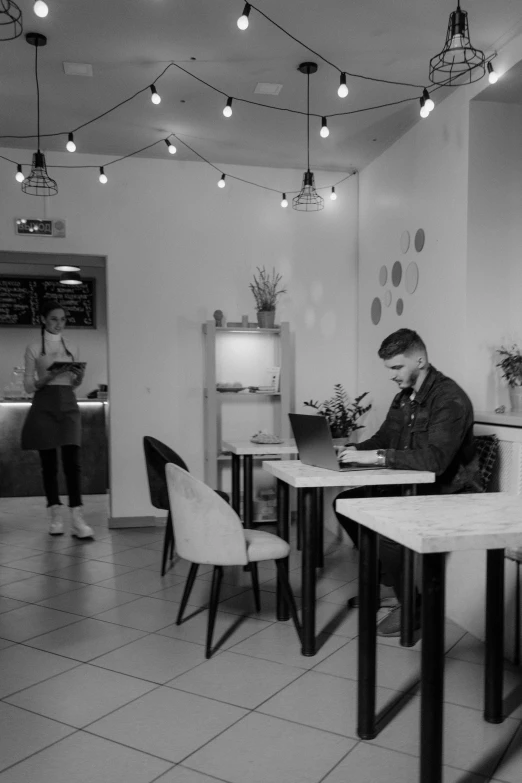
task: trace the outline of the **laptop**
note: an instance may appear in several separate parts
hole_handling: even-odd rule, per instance
[[[353,464],[347,465],[339,462],[327,420],[322,415],[308,415],[289,413],[289,417],[301,461],[304,464],[336,471],[344,472],[358,470],[381,469],[378,465],[374,466]]]

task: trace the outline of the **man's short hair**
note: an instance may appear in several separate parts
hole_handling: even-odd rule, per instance
[[[378,356],[384,360],[389,360],[398,355],[402,354],[406,355],[416,352],[427,354],[426,346],[420,336],[414,330],[403,328],[389,335],[382,343],[378,352]]]

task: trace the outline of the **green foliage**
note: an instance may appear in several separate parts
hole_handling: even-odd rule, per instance
[[[311,400],[303,404],[317,410],[318,414],[326,417],[333,437],[347,437],[356,430],[364,426],[356,423],[358,419],[371,409],[371,403],[365,406],[361,405],[361,401],[365,398],[368,392],[361,394],[351,402],[342,384],[334,384],[334,395],[321,403]]]
[[[265,267],[261,268],[257,267],[258,277],[254,274],[253,282],[249,286],[255,298],[256,306],[256,311],[270,311],[275,310],[278,296],[286,292],[286,289],[278,289],[278,286],[282,279],[281,275],[275,273],[275,269],[272,270],[272,277],[265,269]]]
[[[504,358],[496,365],[502,369],[503,375],[509,386],[513,387],[518,386],[522,386],[522,355],[518,347],[515,343],[510,349],[505,349],[503,345],[497,352]]]

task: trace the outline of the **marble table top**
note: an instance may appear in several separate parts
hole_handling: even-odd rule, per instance
[[[289,439],[280,444],[259,444],[253,443],[249,440],[231,440],[222,442],[222,451],[238,455],[295,455],[299,453],[294,440]]]
[[[336,510],[370,529],[420,553],[432,553],[462,550],[476,550],[512,548],[522,545],[522,497],[505,493],[464,494],[382,498],[349,499],[336,501]]]
[[[349,471],[336,471],[303,464],[300,460],[279,462],[263,461],[262,467],[277,478],[296,488],[345,487],[375,486],[380,485],[414,484],[433,483],[435,479],[435,474],[427,471],[380,469],[360,469]]]

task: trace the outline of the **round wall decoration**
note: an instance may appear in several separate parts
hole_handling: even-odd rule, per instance
[[[417,230],[414,241],[415,248],[417,252],[421,252],[424,246],[425,242],[425,233],[422,228]]]
[[[414,261],[408,265],[405,274],[405,287],[408,294],[413,294],[417,288],[418,284],[419,276],[419,270],[417,265]]]
[[[371,306],[371,319],[373,324],[376,325],[380,322],[381,318],[382,311],[381,300],[377,297],[373,299]]]
[[[404,307],[404,305],[403,300],[399,298],[397,301],[396,306],[396,310],[398,316],[402,315]]]
[[[393,264],[391,277],[393,285],[397,287],[400,285],[402,277],[402,266],[400,262],[401,261],[397,261]]]
[[[381,286],[387,285],[386,284],[388,278],[388,274],[387,267],[383,265],[380,269],[379,274],[379,282]]]
[[[386,290],[384,300],[386,307],[388,307],[391,305],[392,299],[392,295],[390,290]]]
[[[403,254],[406,254],[409,248],[410,244],[410,236],[409,232],[406,230],[402,232],[400,240],[400,244],[401,250]]]

